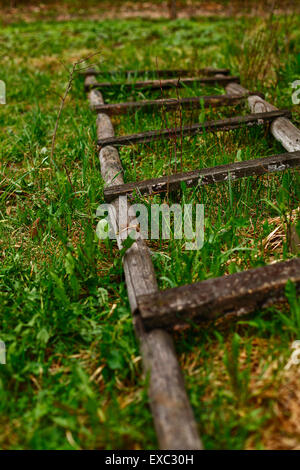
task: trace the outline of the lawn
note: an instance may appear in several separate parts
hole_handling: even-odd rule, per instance
[[[2,25],[0,33],[1,57],[0,79],[7,84],[7,105],[0,105],[1,160],[0,211],[1,264],[0,269],[0,338],[7,346],[7,364],[0,366],[0,448],[5,449],[154,449],[157,444],[138,347],[134,334],[121,261],[115,242],[105,243],[96,237],[96,209],[103,201],[103,188],[96,146],[96,115],[90,110],[80,74],[76,75],[59,121],[54,154],[51,156],[51,142],[62,95],[66,89],[73,63],[83,58],[103,71],[106,78],[108,70],[213,67],[229,67],[233,75],[240,75],[243,86],[266,93],[267,100],[279,107],[291,107],[292,82],[300,77],[300,15],[282,16],[263,19],[252,17],[179,19],[175,21],[136,19],[92,19],[16,21]],[[284,369],[290,356],[292,340],[300,339],[300,305],[293,284],[286,288],[287,302],[233,322],[219,322],[175,333],[174,337],[188,392],[205,449],[300,448],[299,368]],[[149,242],[160,288],[177,286],[294,257],[288,237],[291,222],[299,227],[299,172],[295,171],[190,190],[169,197],[168,202],[200,202],[205,204],[205,240],[201,251],[183,251],[182,240]],[[126,182],[168,174],[175,171],[201,168],[283,152],[281,145],[264,129],[241,130],[196,137],[122,148],[120,152]],[[167,124],[197,122],[249,113],[245,103],[235,107],[208,109],[174,115],[141,111],[113,118],[117,135],[163,127]],[[197,87],[179,89],[180,97],[223,93],[222,87]],[[128,101],[130,96],[122,89],[104,93],[105,102]],[[132,91],[132,100],[161,96],[161,90],[152,94]],[[137,198],[135,202],[158,203],[164,198],[154,197]],[[293,106],[293,122],[300,127],[300,107]]]

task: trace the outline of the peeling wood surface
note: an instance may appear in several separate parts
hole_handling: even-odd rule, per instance
[[[229,69],[217,69],[208,67],[196,70],[173,69],[143,70],[126,70],[102,71],[98,71],[92,68],[86,69],[79,74],[89,76],[87,75],[97,76],[101,75],[108,76],[116,76],[120,75],[128,78],[135,77],[147,76],[148,75],[167,78],[185,76],[207,75],[208,76],[218,74],[227,75],[230,73]]]
[[[188,109],[198,109],[203,107],[231,106],[236,105],[247,97],[250,93],[232,96],[224,95],[213,95],[194,97],[178,99],[174,98],[151,100],[134,101],[117,103],[95,105],[90,108],[97,112],[102,112],[107,114],[110,116],[124,114],[130,112],[135,112],[140,109],[146,109],[146,110],[163,108],[167,111],[179,108]]]
[[[150,110],[163,108],[167,111],[180,108],[187,109],[197,109],[202,108],[202,104],[205,107],[227,106],[234,105],[245,99],[245,95],[230,97],[226,95],[211,95],[209,96],[203,96],[178,99],[171,98],[167,99],[149,100],[125,102],[94,106],[92,109],[97,112],[104,112],[111,116],[123,114],[130,112],[135,112],[140,109]]]
[[[161,449],[179,450],[183,449],[192,450],[201,450],[202,447],[192,409],[185,390],[183,376],[176,355],[172,338],[167,332],[157,329],[150,332],[146,332],[140,318],[136,313],[137,309],[137,298],[141,295],[148,294],[158,294],[157,282],[149,250],[136,229],[136,225],[131,218],[123,223],[119,215],[119,197],[112,202],[114,210],[111,215],[114,219],[118,232],[118,247],[122,249],[122,235],[126,238],[131,231],[135,231],[137,239],[126,252],[123,258],[124,272],[136,335],[139,341],[143,359],[144,372],[150,376],[149,385],[149,399],[159,443]],[[122,167],[117,149],[111,146],[102,147],[99,155],[101,167],[101,174],[106,183],[111,185],[123,183]],[[97,123],[97,132],[98,138],[114,135],[113,128],[108,116],[104,114],[98,114]],[[99,95],[89,93],[90,102],[100,99]],[[86,80],[92,78],[87,75]]]
[[[177,360],[172,337],[161,328],[167,329],[181,322],[211,320],[223,315],[242,315],[284,299],[285,283],[291,278],[300,289],[300,260],[296,259],[201,282],[159,292],[149,250],[142,239],[132,216],[124,222],[119,212],[120,195],[131,194],[134,190],[151,193],[166,191],[166,187],[176,189],[183,181],[189,186],[196,184],[207,184],[250,175],[283,170],[299,164],[299,131],[288,119],[290,111],[279,110],[265,101],[258,93],[254,94],[237,84],[239,77],[228,77],[223,70],[213,70],[224,75],[205,78],[194,77],[177,80],[150,80],[133,83],[98,83],[93,72],[86,71],[85,88],[88,92],[91,106],[97,110],[97,128],[98,144],[102,147],[99,154],[102,175],[107,186],[105,193],[113,208],[112,214],[117,231],[117,242],[121,250],[124,237],[128,237],[130,230],[135,232],[136,240],[124,255],[123,262],[126,282],[136,335],[140,342],[145,373],[150,373],[149,390],[150,404],[161,449],[202,449],[202,444],[197,433],[197,426],[185,391],[183,377]],[[123,173],[118,151],[114,146],[168,138],[172,138],[176,135],[194,135],[199,133],[233,129],[246,125],[260,125],[270,123],[271,132],[291,154],[285,154],[213,168],[124,185]],[[101,92],[97,88],[117,87],[154,89],[188,85],[196,82],[205,83],[218,83],[226,86],[227,103],[247,97],[253,115],[218,121],[212,121],[180,129],[157,131],[115,138],[112,124],[108,115],[114,113],[113,108],[118,110],[118,114],[125,109],[154,106],[167,106],[171,109],[178,106],[178,100],[167,100],[163,103],[157,103],[163,100],[148,100],[148,104],[127,103],[105,106]],[[166,78],[183,71],[164,71]]]
[[[206,121],[200,124],[194,124],[189,126],[185,126],[173,129],[163,129],[128,135],[112,138],[104,138],[98,139],[98,146],[111,145],[119,146],[122,145],[133,145],[139,143],[143,143],[165,139],[170,140],[177,136],[187,136],[201,134],[207,132],[228,131],[246,126],[250,127],[256,125],[261,125],[266,124],[281,116],[290,116],[290,110],[278,110],[274,111],[252,114],[244,116],[239,116],[222,120],[218,120]]]
[[[295,126],[294,126],[290,120],[284,117],[279,117],[272,122],[270,130],[275,139],[278,140],[287,151],[292,152],[300,150],[300,130]],[[248,103],[252,113],[258,113],[277,110],[278,108],[269,103],[259,96],[253,95],[248,97]],[[231,83],[226,86],[226,91],[229,96],[233,96],[248,92],[249,91],[237,83]]]
[[[214,76],[212,77],[193,77],[173,79],[149,80],[144,81],[128,82],[123,83],[113,82],[105,82],[101,83],[97,82],[90,83],[90,82],[85,83],[85,87],[86,91],[95,88],[106,89],[119,88],[132,89],[136,88],[138,89],[142,88],[155,89],[179,87],[191,85],[198,83],[201,84],[218,84],[222,85],[227,84],[233,82],[239,82],[239,77],[233,76],[224,76],[220,77]]]
[[[291,280],[296,283],[298,291],[300,291],[300,259],[298,258],[289,261],[272,264],[261,268],[253,269],[238,273],[166,290],[154,295],[142,296],[137,300],[141,317],[146,328],[170,328],[176,324],[212,320],[228,314],[233,314],[240,316],[264,308],[284,299],[284,291],[287,281]]]
[[[155,194],[176,191],[181,188],[182,182],[188,187],[201,186],[225,181],[229,179],[233,180],[254,175],[259,176],[268,173],[277,172],[300,166],[300,151],[298,152],[288,153],[250,160],[198,170],[183,173],[179,173],[158,178],[151,179],[138,182],[116,185],[113,187],[109,187],[104,190],[105,199],[109,202],[118,196],[130,196],[135,192],[138,194]]]

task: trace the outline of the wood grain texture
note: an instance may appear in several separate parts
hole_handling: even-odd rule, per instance
[[[155,77],[163,77],[167,78],[185,76],[195,76],[200,75],[209,76],[217,74],[228,75],[230,72],[230,70],[225,68],[219,69],[209,67],[196,70],[175,69],[141,70],[120,70],[106,71],[95,70],[94,68],[90,68],[80,72],[81,75],[87,75],[97,76],[102,75],[107,76],[109,75],[114,77],[119,75],[120,76],[124,76],[128,78],[135,77],[140,77],[149,75]]]
[[[210,77],[192,77],[173,79],[149,80],[144,81],[128,82],[123,83],[121,82],[91,82],[85,83],[85,87],[86,91],[94,88],[107,89],[119,88],[128,89],[139,89],[143,88],[152,89],[162,89],[187,86],[195,84],[201,84],[212,85],[217,84],[224,85],[233,82],[239,82],[239,77],[224,76],[220,77],[216,76]],[[85,78],[89,78],[89,76]]]
[[[112,139],[116,138],[114,136],[114,129],[111,121],[108,115],[103,113],[99,113],[98,115],[97,113],[97,136],[98,140]]]
[[[261,268],[253,269],[238,273],[166,290],[154,295],[142,296],[138,299],[138,305],[142,320],[147,329],[156,328],[170,328],[176,324],[212,320],[225,315],[233,314],[240,316],[271,305],[285,299],[284,290],[288,280],[295,282],[299,293],[300,289],[300,258],[265,266]]]
[[[103,105],[104,102],[103,99],[102,95],[100,91],[96,89],[93,89],[88,93],[90,102],[91,103],[91,107],[94,108],[94,107]]]
[[[160,329],[155,329],[147,333],[143,328],[141,320],[139,316],[136,324],[137,334],[141,341],[141,348],[146,372],[151,371],[151,379],[149,385],[149,394],[151,410],[154,417],[154,421],[160,425],[156,429],[161,448],[164,449],[189,450],[202,450],[202,445],[197,433],[197,429],[192,410],[186,396],[184,382],[180,368],[177,359],[172,338],[167,332]]]
[[[169,140],[174,139],[176,136],[181,137],[190,136],[209,132],[228,131],[240,128],[244,126],[250,127],[264,125],[269,123],[280,116],[290,116],[290,110],[277,110],[269,112],[257,113],[244,116],[240,116],[219,120],[206,121],[202,123],[170,129],[163,129],[128,135],[111,138],[104,138],[98,139],[98,146],[111,145],[117,146],[126,145],[133,145],[139,143],[145,143],[164,139]]]
[[[97,115],[97,139],[104,138],[112,138],[115,136],[113,126],[111,121],[108,115],[105,113],[98,112]],[[104,105],[103,97],[100,91],[95,89],[91,89],[88,94],[88,97],[90,102],[90,106],[93,108]],[[87,87],[97,82],[95,76],[91,75],[87,75],[85,79],[85,86]]]
[[[242,95],[231,97],[224,95],[213,95],[209,96],[203,96],[178,99],[171,98],[167,99],[149,100],[125,102],[93,106],[92,109],[97,112],[102,112],[111,116],[123,114],[131,112],[135,112],[140,109],[147,110],[158,109],[163,108],[168,111],[180,108],[193,110],[202,108],[202,106],[206,107],[213,106],[211,107],[224,106],[231,106],[235,105],[246,98]]]
[[[154,330],[146,333],[137,310],[137,298],[141,295],[158,293],[157,282],[149,250],[145,243],[141,238],[133,217],[120,217],[120,198],[116,198],[112,203],[111,215],[117,228],[117,241],[120,250],[122,246],[122,241],[128,236],[131,231],[135,232],[136,240],[126,252],[123,258],[123,263],[126,283],[136,334],[139,341],[143,359],[144,374],[149,375],[149,399],[159,443],[161,449],[182,449],[197,450],[202,449],[202,444],[197,431],[197,427],[190,404],[187,397],[182,374],[177,360],[172,338],[167,332],[160,330]],[[111,185],[123,183],[122,167],[117,149],[111,146],[102,147],[99,155],[101,167],[101,174],[106,183]],[[97,117],[97,136],[101,138],[109,133],[113,136],[113,127],[108,124],[109,116],[104,117]],[[90,94],[90,99],[94,97]]]
[[[104,190],[104,196],[106,201],[110,201],[119,196],[132,196],[133,193],[154,195],[155,194],[176,191],[180,189],[183,182],[186,187],[202,186],[225,181],[230,178],[234,180],[245,177],[254,175],[259,176],[264,174],[282,171],[300,166],[300,151],[298,152],[288,153],[250,160],[198,170],[183,173],[179,173],[158,178],[151,179],[138,182],[116,185],[113,187],[109,187]]]
[[[118,151],[115,147],[111,146],[107,146],[102,148],[99,154],[99,158],[101,167],[101,173],[107,187],[113,187],[116,185],[122,185],[124,181],[123,176],[123,170]]]
[[[278,140],[287,151],[292,152],[300,150],[300,130],[295,126],[294,126],[290,120],[284,117],[279,117],[273,121],[270,127],[270,131],[277,141]],[[252,113],[258,113],[277,110],[278,108],[269,103],[259,96],[253,95],[248,97],[248,103]],[[246,93],[249,91],[237,83],[231,83],[226,86],[226,91],[229,96],[234,96],[239,95],[242,93]]]

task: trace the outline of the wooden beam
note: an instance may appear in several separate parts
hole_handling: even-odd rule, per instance
[[[292,280],[300,292],[300,258],[269,265],[263,267],[204,281],[189,285],[173,288],[151,295],[138,297],[138,306],[142,321],[147,329],[158,328],[170,328],[177,324],[191,322],[198,322],[216,319],[221,316],[232,314],[239,316],[264,308],[285,299],[284,291],[287,280]]]
[[[132,82],[118,83],[120,82],[106,82],[100,83],[96,82],[92,84],[85,84],[86,91],[94,88],[107,89],[119,88],[132,89],[141,89],[145,88],[152,89],[163,89],[177,87],[189,86],[195,84],[201,84],[212,85],[217,84],[224,85],[233,82],[239,82],[239,77],[224,76],[220,77],[215,76],[211,77],[203,77],[201,78],[197,77],[183,78],[173,79],[151,80]]]
[[[229,179],[235,180],[241,178],[254,175],[259,176],[268,173],[283,171],[287,169],[300,166],[300,151],[297,152],[287,153],[229,164],[187,172],[175,174],[147,180],[108,187],[104,189],[104,197],[108,202],[119,196],[130,196],[135,192],[138,194],[154,194],[177,191],[183,182],[187,187],[201,186],[223,182]]]
[[[119,197],[112,202],[115,212],[111,214],[119,234],[117,240],[119,249],[122,249],[122,243],[131,231],[136,231],[136,240],[126,252],[123,258],[124,271],[130,306],[133,316],[133,321],[136,335],[140,343],[140,347],[143,359],[144,374],[149,375],[149,399],[159,443],[161,449],[179,450],[183,449],[198,450],[202,449],[202,444],[197,431],[197,427],[189,401],[185,390],[183,378],[176,354],[172,338],[167,332],[157,329],[147,333],[137,311],[137,298],[144,293],[150,295],[158,292],[158,287],[149,249],[144,242],[132,221],[122,223],[119,214]],[[111,146],[103,147],[99,154],[102,176],[106,183],[110,185],[123,183],[122,167],[117,149]],[[108,116],[104,114],[98,114],[97,121],[97,131],[98,139],[110,133],[112,138],[114,134],[112,125]],[[92,90],[89,95],[91,105],[103,104],[102,94],[97,90]],[[87,76],[88,83],[94,82],[95,77]]]
[[[165,111],[168,111],[180,108],[187,109],[198,109],[203,107],[231,106],[235,105],[247,97],[245,95],[233,96],[233,97],[226,95],[210,95],[208,96],[202,96],[178,99],[174,98],[151,100],[134,101],[99,105],[92,107],[93,111],[104,113],[110,116],[124,114],[130,112],[135,112],[140,109],[144,109],[147,110],[164,108]]]
[[[291,121],[285,117],[279,117],[273,121],[270,127],[270,131],[277,141],[278,140],[287,151],[292,152],[300,150],[300,131],[297,127],[293,125]],[[279,109],[266,101],[261,97],[256,95],[248,96],[248,103],[252,113],[257,113],[273,111]],[[235,83],[231,83],[226,86],[226,91],[229,96],[233,96],[248,92],[248,90],[241,86]]]
[[[169,140],[173,139],[177,136],[185,136],[201,134],[208,132],[227,131],[239,128],[245,126],[261,125],[270,122],[280,116],[290,116],[291,114],[289,110],[280,110],[263,113],[259,113],[213,121],[205,121],[204,123],[194,124],[180,128],[170,129],[162,129],[118,137],[98,139],[98,146],[111,145],[117,146],[126,145],[133,145],[139,143],[143,143],[165,139]]]
[[[177,9],[176,0],[168,0],[168,4],[169,10],[170,20],[175,20],[177,17]]]
[[[93,68],[89,68],[85,70],[80,72],[81,75],[90,75],[94,76],[98,75],[111,76],[116,76],[120,75],[124,76],[128,78],[135,77],[140,77],[148,75],[164,78],[163,77],[167,78],[187,76],[191,75],[194,76],[200,75],[207,76],[211,76],[216,74],[229,75],[230,70],[225,68],[221,69],[212,68],[208,68],[210,67],[193,70],[179,69],[139,70],[125,70],[103,71],[98,71]]]

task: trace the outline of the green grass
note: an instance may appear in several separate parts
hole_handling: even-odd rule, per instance
[[[0,337],[7,345],[7,364],[0,366],[0,446],[4,449],[69,449],[73,448],[122,449],[156,448],[157,444],[147,397],[147,387],[142,378],[139,351],[134,335],[121,262],[115,243],[106,245],[96,238],[96,208],[103,200],[103,186],[96,150],[95,116],[90,110],[83,88],[83,79],[77,75],[64,108],[59,126],[53,163],[50,157],[51,139],[59,106],[59,98],[64,92],[72,62],[96,52],[100,54],[90,60],[103,70],[149,68],[230,67],[232,74],[241,74],[242,84],[265,92],[268,100],[280,107],[291,106],[291,82],[299,77],[299,17],[295,17],[285,43],[284,19],[278,18],[280,34],[276,56],[265,79],[248,75],[245,51],[253,51],[253,33],[263,25],[259,19],[211,19],[166,21],[125,20],[16,23],[2,27],[0,35],[1,53],[1,78],[7,84],[7,105],[0,107],[1,161],[0,211],[1,254]],[[276,393],[280,394],[283,368],[289,357],[291,340],[299,338],[299,308],[293,286],[288,286],[288,305],[263,311],[237,323],[223,322],[175,334],[176,346],[185,377],[188,392],[205,446],[212,449],[268,448],[267,436],[280,428],[280,420],[274,410]],[[299,175],[296,171],[257,179],[253,178],[192,191],[184,189],[180,197],[173,195],[169,202],[200,202],[205,204],[205,242],[200,252],[184,252],[181,241],[150,243],[160,288],[193,282],[293,257],[286,236],[289,224],[287,214],[299,205]],[[252,129],[186,139],[175,146],[160,142],[119,151],[128,181],[163,175],[179,169],[181,154],[183,171],[269,155],[283,150],[263,129]],[[174,122],[174,117],[139,112],[114,119],[117,134],[164,127],[164,121]],[[248,112],[244,105],[235,108],[208,110],[183,114],[183,123],[198,122],[204,118],[215,119]],[[282,226],[279,247],[265,246],[262,242],[278,225]],[[222,92],[221,88],[197,88],[180,90],[181,96]],[[127,101],[128,95],[122,90],[104,95],[106,102]],[[160,92],[133,95],[133,99],[160,96]],[[278,368],[266,377],[263,372],[277,360]],[[300,123],[299,109],[294,108],[293,121]],[[144,198],[147,204],[162,199]]]

